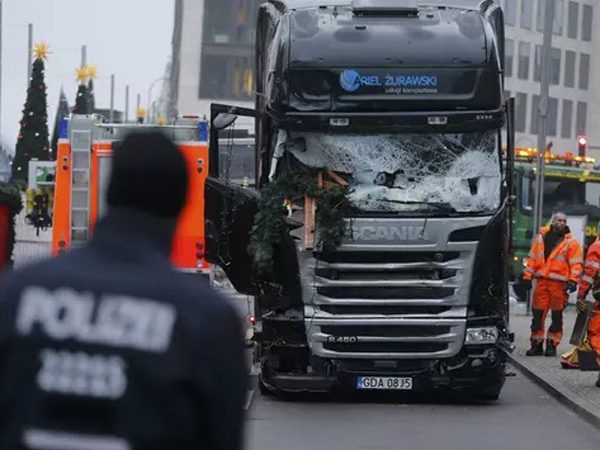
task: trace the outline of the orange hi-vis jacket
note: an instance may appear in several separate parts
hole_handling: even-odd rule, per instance
[[[591,288],[595,299],[600,293],[600,282],[599,278],[600,268],[600,238],[599,238],[589,247],[584,266],[584,271],[578,294],[579,299],[585,298],[590,290]]]
[[[527,258],[527,266],[523,278],[526,280],[532,280],[535,278],[548,279],[565,282],[572,281],[579,284],[583,269],[583,263],[582,250],[580,245],[571,233],[567,233],[557,244],[546,261],[545,259],[545,250],[544,237],[549,231],[550,227],[543,227],[539,235],[534,242]]]

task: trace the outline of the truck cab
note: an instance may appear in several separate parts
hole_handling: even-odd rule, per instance
[[[251,110],[228,105],[213,105],[211,117],[210,172],[207,181],[207,260],[222,267],[238,292],[256,297],[256,357],[263,391],[329,391],[337,388],[411,390],[445,388],[467,391],[488,398],[497,398],[504,383],[505,351],[511,347],[508,325],[508,275],[512,219],[513,159],[502,165],[502,141],[512,150],[514,101],[503,98],[504,25],[502,10],[490,1],[468,2],[357,0],[269,0],[259,9],[257,33],[256,109]],[[230,182],[212,162],[219,158],[219,136],[241,115],[256,120],[256,188],[248,189]]]

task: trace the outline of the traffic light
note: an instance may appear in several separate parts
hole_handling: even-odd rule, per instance
[[[578,139],[578,144],[579,156],[585,156],[586,154],[587,144],[587,140],[586,136],[579,136]]]

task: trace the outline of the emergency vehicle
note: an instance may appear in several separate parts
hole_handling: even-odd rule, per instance
[[[600,168],[593,157],[585,156],[576,156],[569,152],[564,155],[559,155],[548,152],[546,156],[543,212],[542,219],[545,224],[549,224],[553,212],[559,210],[571,216],[586,217],[584,252],[595,241],[600,217]],[[533,229],[537,149],[533,148],[515,148],[515,173],[516,205],[514,217],[513,248],[511,275],[515,281],[515,292],[521,301],[526,301],[526,293],[521,287],[521,278],[534,233]]]
[[[94,225],[106,211],[105,194],[110,177],[112,155],[125,135],[129,132],[138,129],[158,128],[175,140],[185,157],[188,165],[190,182],[187,204],[180,218],[173,245],[172,260],[175,267],[186,272],[212,278],[212,271],[204,256],[205,241],[204,228],[204,188],[208,170],[207,123],[198,116],[182,116],[172,125],[116,124],[104,123],[99,116],[74,115],[62,122],[57,154],[53,220],[52,253],[56,255],[78,246],[88,240],[94,231]]]

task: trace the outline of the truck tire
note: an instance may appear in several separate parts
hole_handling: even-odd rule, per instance
[[[268,387],[264,382],[262,378],[262,375],[259,374],[257,382],[258,386],[258,390],[261,395],[267,397],[271,397],[277,394],[276,393]]]

